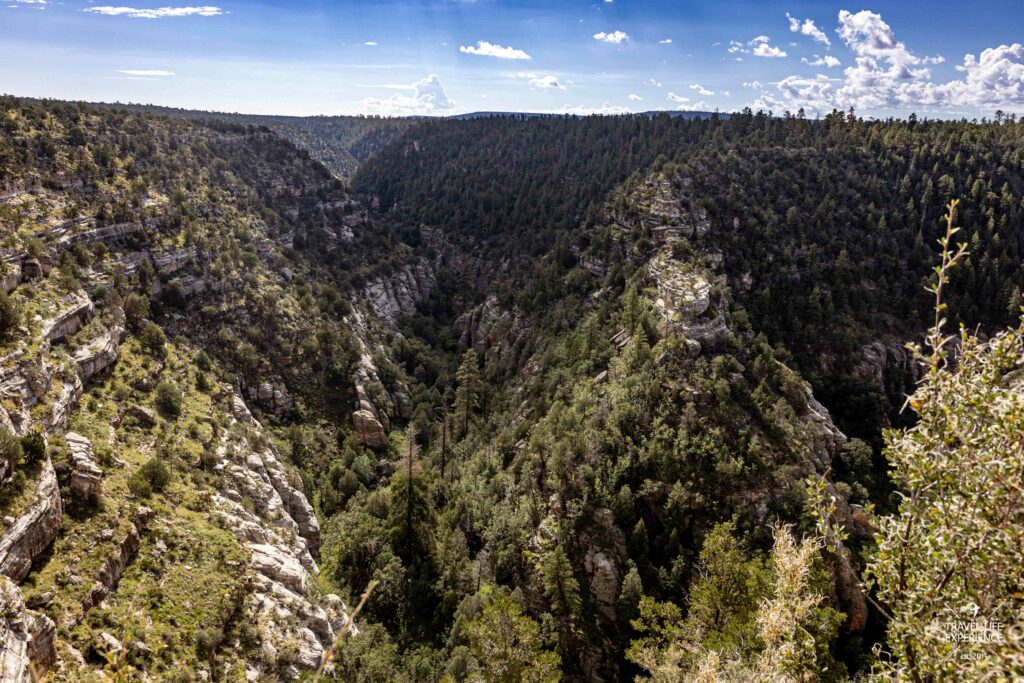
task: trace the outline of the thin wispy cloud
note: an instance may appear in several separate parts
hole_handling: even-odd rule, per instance
[[[459,51],[466,54],[512,60],[529,60],[533,58],[523,50],[514,48],[510,46],[502,46],[481,40],[474,46],[460,46]]]
[[[123,74],[130,76],[145,77],[171,77],[175,75],[174,71],[162,70],[125,69],[122,69],[117,72]]]
[[[110,16],[118,16],[143,19],[156,19],[177,17],[198,16],[208,17],[228,14],[223,9],[213,6],[159,7],[150,9],[119,6],[98,6],[85,8],[82,12]]]

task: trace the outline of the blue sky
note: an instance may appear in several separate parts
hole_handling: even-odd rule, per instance
[[[667,0],[559,0],[512,2],[493,0],[258,2],[199,0],[209,6],[171,0],[0,0],[0,92],[26,96],[147,103],[214,110],[301,115],[359,113],[443,115],[476,110],[610,112],[682,109],[735,110],[749,105],[779,112],[804,106],[811,114],[852,106],[865,115],[975,116],[1024,111],[1024,2],[993,0],[971,6],[950,2],[886,2],[863,6],[848,3]]]

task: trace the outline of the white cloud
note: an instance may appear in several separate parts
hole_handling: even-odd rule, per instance
[[[649,81],[652,85],[658,88],[662,88],[662,83],[653,78],[649,79]]]
[[[365,41],[363,44],[366,46],[376,47],[379,44],[375,41]]]
[[[741,53],[751,53],[758,57],[771,58],[778,58],[785,57],[788,55],[783,49],[769,45],[770,38],[765,35],[760,35],[744,43],[732,40],[727,50],[730,54]],[[737,57],[736,61],[742,61],[742,57]]]
[[[778,47],[772,46],[763,42],[756,45],[752,52],[754,56],[765,58],[782,58],[787,56],[786,52]]]
[[[630,109],[623,106],[613,105],[605,101],[602,105],[596,107],[583,105],[566,105],[559,109],[553,111],[552,113],[562,113],[580,116],[595,115],[622,115],[631,113]]]
[[[554,75],[547,75],[545,76],[532,78],[528,81],[531,86],[543,89],[558,89],[562,90],[566,89],[564,85],[562,85]]]
[[[670,38],[665,38],[667,39],[658,40],[659,44],[672,44],[672,39]]]
[[[868,11],[853,13],[843,10],[838,13],[839,26],[836,32],[853,55],[855,64],[844,69],[842,78],[833,79],[821,74],[811,78],[790,75],[778,82],[775,94],[765,93],[754,105],[766,108],[806,108],[821,111],[853,107],[858,110],[877,111],[905,110],[918,107],[998,109],[1024,109],[1024,45],[1017,43],[985,49],[977,56],[968,53],[956,68],[965,76],[961,79],[944,82],[933,81],[930,65],[943,63],[943,56],[919,56],[896,38],[892,29],[879,14]],[[837,66],[826,57],[804,62],[816,66]]]
[[[759,80],[755,80],[750,82],[743,82],[743,87],[755,89],[760,90],[764,90],[764,86]]]
[[[631,101],[638,102],[643,100],[644,98],[635,94],[629,94],[627,98]]]
[[[824,66],[827,68],[831,68],[842,65],[841,64],[840,60],[831,55],[826,55],[822,56],[814,55],[814,59],[810,60],[805,57],[800,58],[802,62],[811,66]]]
[[[689,98],[675,94],[674,92],[669,92],[667,96],[667,100],[673,102],[688,102]]]
[[[406,90],[412,91],[412,96],[401,94],[396,94],[389,98],[383,99],[369,97],[364,99],[361,104],[363,109],[366,113],[393,116],[402,116],[444,114],[455,107],[454,102],[449,99],[439,78],[432,74],[417,82],[405,87]]]
[[[503,59],[518,60],[529,60],[533,58],[524,51],[510,46],[505,47],[484,41],[478,41],[476,46],[460,46],[459,51],[462,53]]]
[[[818,27],[812,19],[806,19],[802,22],[798,19],[792,16],[787,11],[786,16],[789,22],[790,31],[811,37],[814,40],[827,46],[831,45],[830,41],[826,34]]]
[[[82,9],[83,12],[111,16],[124,16],[132,18],[153,19],[188,16],[202,16],[206,17],[227,14],[227,12],[218,7],[208,6],[166,7],[147,9],[118,6],[99,6]]]
[[[612,44],[621,44],[621,43],[629,40],[629,35],[622,31],[617,30],[611,33],[599,32],[593,35],[593,39]]]
[[[699,84],[690,84],[689,88],[695,91],[699,94],[706,97],[714,95],[715,93]]]
[[[174,72],[166,70],[142,70],[126,69],[124,70],[118,70],[118,73],[124,74],[129,76],[148,77],[170,77],[175,75]]]

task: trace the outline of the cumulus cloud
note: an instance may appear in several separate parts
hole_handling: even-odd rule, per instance
[[[780,48],[770,45],[770,38],[765,35],[760,35],[744,43],[732,40],[727,50],[730,54],[741,53],[751,53],[755,56],[765,58],[779,58],[786,57],[787,53]],[[742,58],[736,57],[737,61],[742,61]]]
[[[689,98],[682,96],[678,95],[673,92],[669,92],[667,96],[667,100],[673,102],[688,102]]]
[[[111,16],[123,16],[132,18],[151,19],[190,16],[202,16],[206,17],[227,14],[227,12],[218,7],[210,6],[165,7],[148,9],[119,6],[97,6],[83,9],[82,12]]]
[[[812,78],[789,76],[778,82],[775,93],[764,93],[753,105],[758,107],[775,109],[803,107],[820,111],[850,108],[870,111],[903,110],[919,107],[949,108],[1024,109],[1024,45],[1017,43],[985,49],[979,55],[967,54],[956,68],[964,77],[946,82],[936,82],[929,67],[944,61],[943,56],[920,56],[896,38],[895,33],[879,14],[869,11],[851,12],[843,10],[838,13],[837,34],[854,57],[854,64],[844,69],[842,78],[835,79],[819,74]],[[805,63],[817,66],[835,67],[825,56]]]
[[[672,39],[670,38],[665,38],[667,39],[658,40],[659,44],[672,44]]]
[[[476,46],[460,46],[459,51],[462,53],[503,59],[516,60],[529,60],[533,58],[524,51],[510,46],[502,46],[491,43],[487,41],[478,41]]]
[[[605,32],[594,33],[593,38],[599,41],[614,44],[620,44],[630,39],[629,35],[622,31],[617,30],[609,33]]]
[[[643,100],[644,98],[638,95],[634,94],[629,94],[627,98],[631,101],[638,102]]]
[[[365,98],[361,103],[365,113],[395,116],[433,115],[446,113],[455,107],[454,102],[448,97],[440,80],[436,75],[432,74],[421,80],[401,89],[411,91],[411,95],[398,93],[389,98],[382,99],[374,98]]]
[[[117,72],[123,74],[130,76],[145,77],[170,77],[175,75],[174,71],[162,70],[153,70],[131,69],[122,69]]]
[[[379,44],[375,41],[365,41],[363,44],[366,46],[375,47]]]
[[[743,87],[755,89],[760,90],[764,90],[764,86],[759,80],[755,80],[750,82],[744,82]]]
[[[700,84],[695,83],[688,86],[690,89],[695,91],[699,94],[705,97],[715,95],[714,91],[712,91],[704,87]]]
[[[814,59],[810,60],[805,57],[800,58],[802,62],[811,66],[824,66],[827,68],[831,68],[842,65],[841,64],[840,60],[831,55],[826,55],[822,56],[814,55]]]
[[[655,87],[660,88],[662,87],[662,83],[653,78],[652,78],[648,81]]]
[[[753,49],[752,54],[757,57],[768,58],[782,58],[787,56],[786,52],[780,48],[764,43],[759,43]]]
[[[810,37],[814,40],[827,46],[831,45],[830,41],[826,34],[818,27],[812,19],[806,19],[802,21],[794,17],[787,12],[786,16],[789,22],[789,27],[791,32],[798,33]]]
[[[529,79],[528,81],[531,86],[542,89],[555,89],[564,90],[567,88],[560,83],[556,76],[552,75],[547,75],[543,76],[537,76]]]

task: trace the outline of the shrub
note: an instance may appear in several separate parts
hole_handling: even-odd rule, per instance
[[[153,492],[162,492],[170,482],[171,476],[170,470],[162,460],[154,458],[146,462],[139,471]]]
[[[138,330],[142,328],[143,323],[149,312],[149,304],[147,298],[135,293],[130,293],[124,300],[123,307],[127,324],[131,329]]]
[[[152,322],[148,322],[143,328],[139,336],[140,342],[145,350],[155,357],[162,358],[165,354],[166,336],[159,326]]]
[[[128,484],[129,492],[134,496],[141,499],[149,498],[152,494],[152,488],[149,482],[144,475],[141,469],[133,473],[129,480]]]
[[[42,459],[45,453],[46,447],[45,440],[42,434],[39,430],[34,430],[33,432],[21,438],[20,443],[23,453],[25,463],[29,465],[34,464]]]
[[[20,323],[21,317],[20,311],[16,303],[4,292],[0,290],[0,340],[8,340],[14,336],[14,332]]]
[[[198,369],[204,372],[209,372],[212,368],[212,361],[205,351],[200,351],[195,358],[195,364]]]
[[[182,398],[179,388],[173,383],[169,381],[162,381],[156,386],[155,393],[155,404],[157,408],[165,417],[174,418],[180,415]]]
[[[4,428],[0,428],[0,460],[6,463],[6,469],[11,472],[23,462],[23,449],[22,444],[18,437],[8,430]]]

